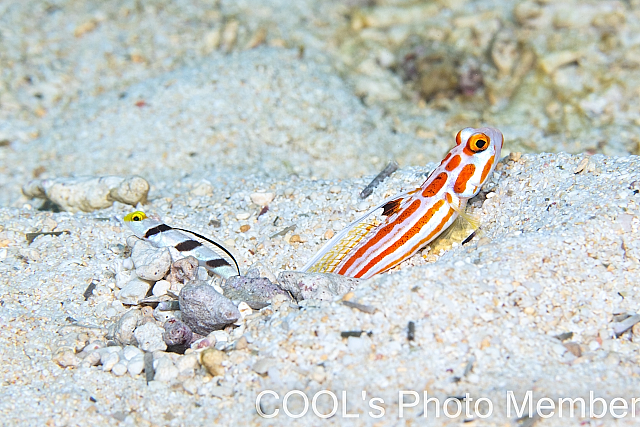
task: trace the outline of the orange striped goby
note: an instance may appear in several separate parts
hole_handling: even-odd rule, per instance
[[[303,267],[302,271],[334,273],[355,278],[368,278],[392,268],[411,256],[439,236],[464,212],[468,200],[476,195],[495,169],[503,144],[503,134],[495,128],[465,128],[456,135],[456,145],[419,188],[394,197],[373,208],[335,236]],[[376,212],[380,219],[376,220]]]

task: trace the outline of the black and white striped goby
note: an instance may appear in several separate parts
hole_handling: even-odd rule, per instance
[[[198,260],[200,265],[204,267],[208,270],[226,279],[233,276],[239,275],[239,268],[237,262],[228,250],[221,245],[205,237],[191,231],[172,227],[161,222],[147,217],[145,213],[141,211],[136,211],[125,216],[124,221],[131,229],[137,237],[146,239],[159,247],[173,247],[184,256],[193,256]],[[210,248],[184,234],[182,231],[192,234],[212,244],[224,252],[234,263],[235,267],[230,264],[227,260]]]

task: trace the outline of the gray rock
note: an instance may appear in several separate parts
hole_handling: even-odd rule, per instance
[[[141,279],[153,281],[157,281],[165,277],[171,266],[171,257],[168,247],[158,248],[146,241],[142,240],[135,241],[132,251],[131,258],[135,267],[136,275]]]
[[[240,317],[240,313],[236,306],[227,298],[219,293],[211,286],[203,282],[194,281],[187,284],[181,291],[179,297],[181,314],[182,320],[192,331],[205,336],[214,330],[218,330],[223,328],[227,325],[236,322]]]
[[[282,271],[278,277],[278,281],[282,289],[287,290],[292,294],[295,299],[299,301],[307,299],[326,300],[332,300],[354,289],[361,280],[340,275],[325,273],[306,273],[294,271]]]
[[[162,335],[164,331],[162,328],[153,323],[145,323],[145,324],[136,328],[134,335],[139,344],[139,348],[145,351],[153,352],[156,351],[163,351],[167,348]]]
[[[112,339],[124,346],[129,345],[135,345],[138,344],[134,335],[134,331],[142,317],[142,315],[138,309],[132,309],[125,313],[120,318],[115,324]]]
[[[253,309],[260,309],[271,303],[271,299],[277,295],[282,295],[290,300],[291,298],[287,292],[271,282],[268,278],[262,277],[234,276],[226,280],[222,287],[225,296],[234,301],[244,301]]]

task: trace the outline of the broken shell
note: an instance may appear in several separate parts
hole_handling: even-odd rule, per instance
[[[166,321],[164,325],[164,329],[163,338],[169,350],[174,352],[183,353],[186,348],[191,344],[193,336],[191,329],[183,322],[174,318]]]
[[[252,314],[253,312],[252,308],[245,302],[243,301],[238,304],[238,309],[240,313],[241,317],[235,324],[234,322],[235,325],[240,326],[246,317]]]

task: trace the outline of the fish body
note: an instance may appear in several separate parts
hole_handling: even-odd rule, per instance
[[[333,238],[303,267],[302,271],[333,273],[356,278],[368,278],[396,266],[435,239],[450,226],[465,210],[467,201],[476,195],[495,169],[503,144],[503,135],[497,128],[464,128],[456,135],[456,144],[421,186],[414,190],[397,196],[380,204],[355,221]],[[379,220],[374,217],[379,213]]]
[[[230,262],[212,249],[193,239],[181,231],[159,221],[148,217],[142,211],[136,211],[125,216],[124,221],[134,233],[138,237],[149,241],[158,247],[174,247],[183,257],[192,256],[199,260],[199,264],[208,270],[226,279],[239,274],[236,262],[236,267],[232,266]],[[222,249],[235,263],[235,259],[231,255],[225,248],[220,245],[194,233],[191,233],[203,238]]]

